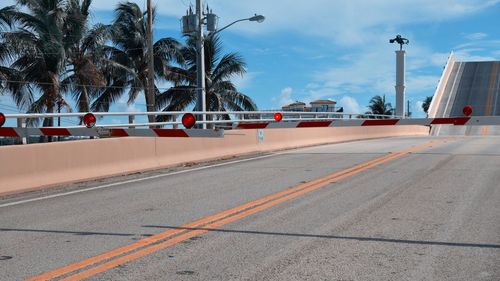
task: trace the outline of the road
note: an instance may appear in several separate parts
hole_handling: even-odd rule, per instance
[[[416,138],[393,138],[345,143],[298,149],[213,165],[186,167],[170,171],[162,171],[69,186],[61,190],[26,195],[0,200],[0,280],[21,280],[32,277],[76,280],[84,278],[91,280],[500,280],[500,137],[420,137]]]

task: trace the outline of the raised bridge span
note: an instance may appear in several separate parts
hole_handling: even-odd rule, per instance
[[[438,117],[446,117],[463,116],[462,109],[467,105],[473,106],[473,116],[500,116],[500,61],[466,62],[455,61],[452,53],[442,76],[441,82],[434,96],[434,100],[431,105],[429,116],[433,118]],[[461,127],[443,126],[434,126],[432,130],[432,135],[500,135],[500,126],[465,126]]]

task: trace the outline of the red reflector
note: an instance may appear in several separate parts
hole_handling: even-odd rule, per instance
[[[71,136],[71,134],[67,129],[63,128],[40,128],[40,131],[46,136]]]
[[[392,125],[396,125],[399,121],[399,119],[383,119],[381,120],[367,120],[361,125],[364,126],[379,126]]]
[[[468,105],[466,105],[463,109],[463,113],[465,116],[469,116],[471,115],[473,111],[472,106]]]
[[[189,137],[189,136],[184,130],[178,129],[153,129],[155,133],[156,133],[158,137]],[[194,123],[193,124],[194,126]]]
[[[129,136],[125,130],[123,129],[111,129],[110,132],[110,136],[113,137],[127,137]]]
[[[2,113],[0,113],[0,127],[1,127],[5,124],[6,118],[4,114]]]
[[[269,124],[270,123],[256,123],[252,124],[239,124],[237,128],[238,129],[262,129],[266,128]]]
[[[332,121],[316,121],[318,122],[304,121],[306,122],[300,122],[297,126],[298,128],[302,128],[319,127],[327,127],[331,125]]]
[[[8,127],[6,128],[0,128],[0,136],[5,137],[19,137],[19,136],[16,131],[12,128],[8,128]]]
[[[87,128],[91,128],[95,126],[96,122],[96,118],[92,113],[88,113],[84,115],[83,120],[84,124]]]
[[[196,123],[196,119],[194,115],[191,113],[187,113],[183,115],[182,119],[182,123],[184,127],[188,129],[192,128],[195,124]]]
[[[275,121],[279,122],[282,121],[283,117],[281,113],[278,112],[274,114],[274,117]]]
[[[470,119],[470,117],[461,117],[459,118],[435,118],[431,124],[434,125],[452,124],[455,125],[465,125]]]

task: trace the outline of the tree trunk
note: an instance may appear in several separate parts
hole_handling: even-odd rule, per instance
[[[156,111],[155,102],[155,95],[154,84],[151,88],[150,86],[147,79],[144,80],[146,81],[142,84],[146,86],[145,89],[146,108],[148,112],[154,112]],[[155,116],[149,114],[148,119],[149,123],[152,123],[156,121],[156,120]]]

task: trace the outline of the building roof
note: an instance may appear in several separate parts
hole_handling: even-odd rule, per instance
[[[310,104],[336,104],[336,101],[328,100],[318,100],[310,102]]]
[[[297,106],[305,106],[306,104],[302,102],[295,102],[293,103],[292,103],[288,105],[286,105],[286,107]]]

